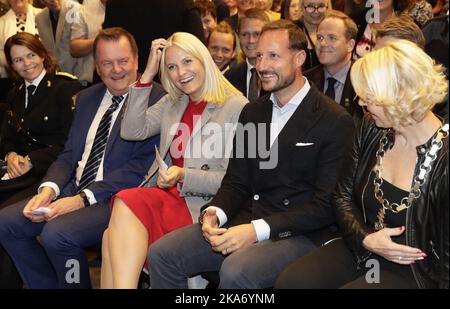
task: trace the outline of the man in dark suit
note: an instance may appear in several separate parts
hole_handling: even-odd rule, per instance
[[[168,234],[153,244],[149,250],[149,269],[152,288],[185,288],[187,277],[206,271],[220,270],[220,288],[266,288],[272,286],[281,270],[298,257],[302,256],[329,238],[334,222],[330,201],[334,186],[344,158],[349,152],[354,128],[350,115],[341,107],[322,94],[302,76],[301,67],[305,60],[307,44],[305,35],[291,21],[279,20],[266,25],[258,41],[256,66],[264,88],[270,93],[245,106],[241,114],[235,137],[233,155],[220,188],[199,218],[202,225],[196,224]],[[269,152],[261,151],[270,147]]]
[[[348,16],[341,12],[337,11],[333,11],[322,20],[318,26],[317,35],[316,51],[320,65],[305,72],[305,76],[311,81],[324,93],[346,109],[351,114],[355,120],[361,119],[364,113],[362,107],[358,105],[358,100],[350,80],[350,70],[352,63],[352,55],[355,45],[355,40],[357,32],[357,26]]]
[[[200,14],[195,8],[192,0],[166,0],[162,1],[122,0],[108,0],[106,5],[105,18],[103,28],[116,27],[122,27],[131,33],[136,39],[139,50],[139,73],[144,71],[149,54],[150,45],[153,40],[159,38],[167,38],[175,32],[182,31],[192,33],[204,42],[205,42]]]
[[[0,211],[0,243],[11,257],[27,287],[32,288],[87,288],[91,286],[87,259],[84,248],[100,244],[110,216],[109,199],[119,190],[139,185],[154,158],[154,149],[158,142],[157,137],[140,142],[129,142],[120,138],[120,128],[123,106],[127,100],[128,88],[137,79],[137,47],[132,36],[121,28],[112,28],[99,33],[94,43],[94,52],[97,71],[103,82],[79,93],[76,102],[75,114],[68,139],[62,152],[50,167],[36,195],[30,200],[25,200],[12,205]],[[156,102],[164,95],[164,91],[158,86],[150,97],[149,104]],[[39,207],[46,207],[47,212],[38,212]],[[35,238],[40,234],[40,242]]]
[[[246,11],[239,21],[238,26],[238,32],[241,49],[246,60],[241,64],[227,71],[224,75],[230,82],[248,98],[250,102],[254,101],[261,95],[265,94],[264,90],[261,88],[261,84],[255,68],[256,60],[256,45],[263,26],[269,22],[269,17],[264,11],[253,8]]]

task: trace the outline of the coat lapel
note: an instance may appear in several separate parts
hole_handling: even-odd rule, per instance
[[[167,104],[172,104],[171,108],[168,110],[167,119],[166,121],[162,121],[160,136],[162,137],[160,144],[160,153],[163,158],[167,155],[174,136],[176,133],[176,129],[171,134],[170,130],[173,125],[178,125],[182,117],[187,106],[188,106],[189,100],[188,96],[183,95],[180,100],[180,101],[175,103],[170,101],[171,102]]]
[[[291,140],[294,139],[297,141],[301,140],[317,122],[321,118],[322,114],[319,109],[317,98],[320,96],[319,91],[312,83],[310,90],[294,113],[283,128],[278,137],[278,141],[279,145],[288,146]]]

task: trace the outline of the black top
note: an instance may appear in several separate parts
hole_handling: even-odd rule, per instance
[[[367,187],[364,193],[363,199],[366,209],[366,214],[367,222],[370,227],[373,227],[378,220],[377,216],[382,207],[379,201],[375,198],[374,191],[374,180],[375,174],[372,170]],[[409,192],[403,190],[393,185],[384,179],[381,188],[384,193],[384,198],[388,200],[391,203],[400,203],[401,199],[409,194]],[[405,210],[395,213],[389,210],[385,210],[384,221],[385,226],[389,228],[393,228],[405,226],[406,222],[406,208]],[[395,242],[401,244],[406,244],[405,233],[392,239]]]

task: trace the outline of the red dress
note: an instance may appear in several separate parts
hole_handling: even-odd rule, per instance
[[[135,188],[123,190],[116,194],[112,199],[111,205],[113,205],[115,197],[119,197],[129,208],[142,223],[146,228],[148,232],[148,246],[164,235],[176,229],[187,225],[192,224],[192,218],[184,198],[180,196],[176,185],[167,189],[162,189],[158,187],[147,187]],[[196,120],[202,114],[207,102],[202,102],[198,103],[190,101],[179,124],[189,128],[189,136],[182,135],[182,130],[179,129],[172,142],[177,141],[177,147],[170,147],[170,153],[173,165],[183,168],[184,157],[178,154],[183,154]],[[148,266],[146,261],[145,266]]]

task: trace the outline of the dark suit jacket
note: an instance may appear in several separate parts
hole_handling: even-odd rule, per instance
[[[32,142],[25,135],[18,132],[17,121],[13,121],[10,113],[8,116],[2,133],[2,138],[0,156],[2,158],[9,152],[13,151],[23,156],[28,155],[33,165],[34,173],[42,177],[63,148],[65,142],[71,125],[74,105],[74,96],[83,88],[81,84],[75,80],[64,76],[56,75],[47,73],[40,83],[34,94],[29,100],[27,108],[25,110],[25,96],[26,88],[23,82],[11,90],[8,96],[8,109],[14,114],[14,118],[19,122],[20,126],[32,136],[38,143]]]
[[[247,97],[247,62],[244,62],[234,67],[227,71],[224,75],[232,85],[242,92],[243,95]],[[261,87],[260,93],[260,97],[265,95],[267,92],[262,89]]]
[[[357,97],[350,80],[350,69],[345,82],[340,104],[342,106],[353,116],[355,120],[359,120],[363,117],[364,113],[362,107],[358,105],[359,98]],[[308,79],[308,80],[313,82],[317,88],[323,92],[325,92],[324,86],[325,78],[325,74],[323,65],[321,65],[304,72],[304,74]]]
[[[159,145],[159,135],[140,142],[126,141],[120,138],[120,125],[124,108],[123,106],[113,126],[107,142],[103,167],[103,181],[95,182],[86,188],[91,190],[99,203],[106,200],[119,191],[126,188],[138,186],[154,158],[155,145]],[[79,93],[77,98],[74,118],[67,143],[58,158],[50,167],[42,182],[49,181],[57,184],[61,192],[61,197],[76,195],[75,175],[78,164],[82,157],[89,128],[106,91],[105,84],[97,84]],[[161,86],[155,83],[149,99],[149,105],[155,104],[165,93]]]
[[[269,99],[269,94],[261,98],[253,104],[246,105],[240,115],[239,123],[244,125],[249,124],[267,124],[267,130],[258,131],[257,137],[238,138],[242,133],[242,128],[238,126],[235,137],[234,156],[230,159],[228,168],[221,186],[216,195],[209,204],[219,207],[225,212],[231,225],[246,223],[254,219],[264,219],[271,228],[270,238],[274,240],[301,234],[310,235],[333,225],[334,219],[331,207],[331,196],[344,158],[350,151],[354,128],[353,121],[348,113],[311,85],[311,89],[278,136],[278,149],[271,148],[270,160],[278,159],[275,168],[263,169],[261,163],[266,161],[258,150],[255,157],[249,156],[249,139],[251,148],[255,146],[255,141],[265,137],[268,146],[270,142],[270,125],[273,105]],[[243,151],[244,159],[235,150]],[[325,239],[315,239],[319,243]]]
[[[205,42],[202,24],[199,11],[195,9],[192,0],[112,0],[108,0],[106,6],[105,18],[103,28],[114,27],[122,27],[128,31],[135,37],[139,50],[139,71],[143,72],[147,62],[149,54],[149,50],[152,40],[159,38],[167,38],[175,32],[182,31],[192,33]]]

